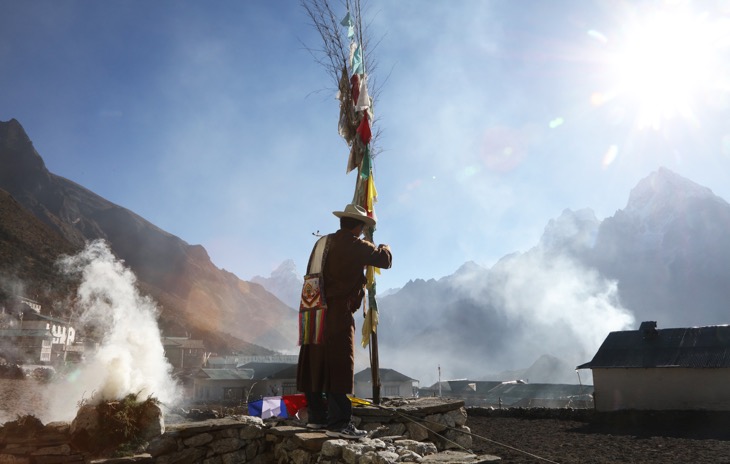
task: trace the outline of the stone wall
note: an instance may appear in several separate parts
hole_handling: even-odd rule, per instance
[[[461,432],[468,432],[463,402],[430,400],[425,402],[411,401],[384,407],[355,408],[355,420],[361,428],[369,431],[368,438],[357,440],[332,439],[324,433],[307,429],[297,420],[262,420],[258,417],[240,416],[168,425],[163,434],[154,438],[127,457],[95,459],[73,447],[68,423],[50,423],[45,425],[31,418],[6,423],[0,430],[0,464],[34,464],[77,463],[113,464],[122,463],[189,464],[197,463],[212,464],[246,463],[257,464],[362,464],[408,462],[426,462],[474,463],[491,461],[493,457],[477,457],[465,451],[471,446],[471,436]]]

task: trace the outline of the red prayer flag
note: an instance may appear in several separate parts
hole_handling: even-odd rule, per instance
[[[371,139],[372,135],[367,115],[367,112],[364,112],[361,122],[356,131],[360,136],[361,140],[364,145],[368,145]]]
[[[284,403],[286,408],[287,414],[291,417],[296,415],[298,411],[307,405],[306,398],[304,394],[297,394],[293,395],[285,395],[281,397]]]
[[[358,74],[353,74],[350,79],[351,87],[351,93],[352,97],[353,105],[356,105],[359,97],[360,89],[360,78]]]

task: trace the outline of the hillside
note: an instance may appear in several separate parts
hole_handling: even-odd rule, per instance
[[[1,272],[25,285],[41,289],[56,287],[57,276],[52,272],[54,261],[59,255],[80,250],[88,240],[102,239],[108,242],[115,255],[136,274],[140,289],[158,302],[160,309],[160,327],[168,334],[186,333],[209,340],[209,349],[251,349],[250,343],[274,350],[292,349],[296,342],[296,317],[292,310],[258,284],[244,281],[214,265],[203,246],[189,244],[177,237],[162,230],[127,209],[112,203],[68,179],[50,173],[19,122],[12,120],[0,124],[0,188],[13,197],[2,202],[10,204],[1,211],[14,217],[0,217],[3,224],[18,222],[17,216],[33,225],[5,231],[0,239],[0,249],[15,251],[0,262]],[[32,296],[44,303],[58,298],[53,291],[43,290]],[[43,231],[43,238],[37,238],[38,231]]]

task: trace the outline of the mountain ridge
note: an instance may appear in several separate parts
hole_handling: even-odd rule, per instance
[[[224,338],[245,347],[249,343],[276,350],[291,350],[296,342],[296,319],[289,308],[259,285],[241,280],[234,275],[214,266],[203,246],[190,244],[158,227],[131,211],[107,200],[63,177],[50,173],[19,122],[14,120],[0,123],[0,163],[4,168],[0,174],[0,188],[6,191],[23,207],[78,250],[88,241],[102,239],[108,242],[113,252],[137,275],[140,287],[158,302],[161,310],[160,323],[163,330],[185,332],[206,336],[212,340]]]

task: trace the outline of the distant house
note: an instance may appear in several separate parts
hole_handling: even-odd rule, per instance
[[[552,384],[538,383],[532,384],[519,381],[507,381],[493,387],[487,394],[482,397],[483,406],[494,407],[518,407],[533,408],[537,407],[550,408],[583,408],[592,407],[592,400],[593,386],[566,384]]]
[[[522,380],[500,381],[479,381],[463,379],[438,382],[431,386],[419,390],[420,396],[440,396],[446,398],[457,398],[464,401],[465,406],[490,407],[561,408],[593,408],[592,398],[593,387],[589,385],[555,384],[539,383],[531,384]]]
[[[24,311],[20,325],[22,329],[29,330],[50,330],[52,337],[50,355],[47,360],[54,363],[68,360],[79,361],[83,352],[83,346],[76,346],[76,332],[74,327],[70,324],[70,320],[57,318],[43,315],[34,311]],[[71,353],[71,357],[67,358],[69,353]]]
[[[201,402],[227,402],[236,403],[245,402],[247,398],[252,384],[253,372],[247,369],[214,369],[202,368],[193,375],[193,400]]]
[[[492,388],[502,383],[499,381],[479,381],[464,379],[458,379],[456,380],[440,381],[429,387],[419,388],[419,396],[423,397],[430,396],[434,397],[439,396],[447,398],[456,398],[464,400],[466,406],[484,406],[483,399]]]
[[[0,329],[0,344],[3,348],[1,355],[5,358],[17,363],[44,364],[50,363],[52,350],[52,341],[53,337],[50,330],[44,326],[42,328],[32,327],[23,328],[17,327],[4,329]]]
[[[201,368],[193,376],[193,400],[203,402],[219,402],[239,404],[269,396],[282,396],[296,393],[296,364],[288,363],[276,363],[252,362],[233,368],[218,369],[212,368]]]
[[[418,381],[407,376],[392,369],[388,369],[380,368],[378,371],[381,388],[380,393],[382,397],[412,397],[418,392]],[[355,396],[361,398],[373,398],[372,379],[372,372],[369,367],[355,374],[354,379],[354,386]]]
[[[12,309],[6,314],[3,307],[0,338],[5,339],[0,341],[1,350],[0,354],[21,363],[37,363],[46,364],[66,361],[68,352],[73,353],[71,361],[79,361],[84,348],[76,345],[76,332],[68,319],[60,319],[44,315],[40,313],[42,306],[38,303],[25,297],[15,296]]]
[[[206,352],[202,340],[196,340],[185,337],[162,337],[162,342],[165,356],[170,364],[176,369],[184,369],[199,368],[203,366]]]
[[[209,368],[235,368],[251,362],[274,363],[283,363],[296,364],[298,361],[298,355],[283,355],[279,354],[275,355],[239,355],[215,356],[211,356],[206,359],[204,367]]]
[[[608,335],[591,361],[576,367],[580,369],[591,369],[593,374],[595,408],[599,411],[608,411],[632,409],[641,410],[730,410],[730,326],[715,326],[684,328],[657,329],[655,321],[641,322],[639,330],[612,332]]]

